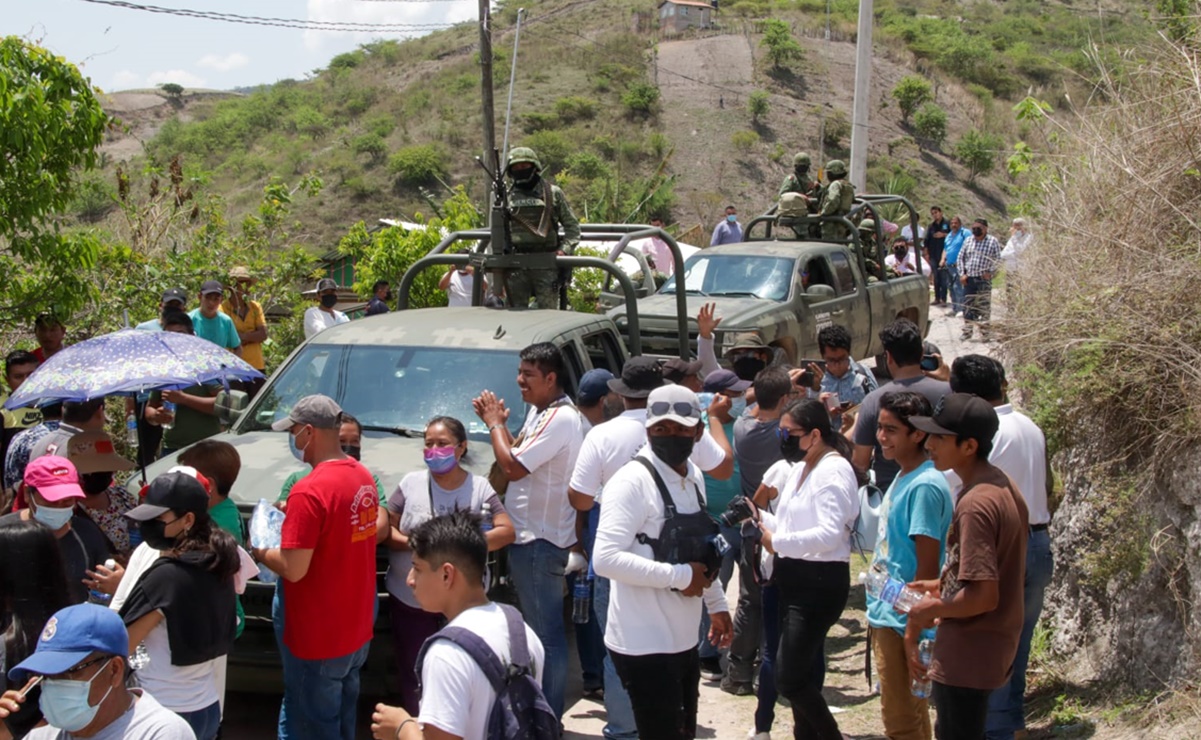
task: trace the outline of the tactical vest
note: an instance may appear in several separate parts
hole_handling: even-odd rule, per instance
[[[826,198],[831,200],[836,204],[835,209],[831,215],[843,215],[849,212],[852,206],[855,193],[854,185],[848,181],[844,179],[834,181],[828,186],[825,194]],[[823,211],[825,211],[825,204],[823,204]]]
[[[559,239],[558,225],[554,218],[554,197],[553,186],[544,178],[540,178],[539,183],[530,189],[514,185],[509,194],[509,205],[512,218],[510,226],[512,244],[518,251],[533,252],[557,252]]]

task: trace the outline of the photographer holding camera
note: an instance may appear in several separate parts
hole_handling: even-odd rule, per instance
[[[796,736],[824,740],[841,740],[842,736],[818,686],[813,681],[813,666],[823,650],[826,634],[837,621],[846,605],[850,584],[850,529],[858,514],[858,489],[866,479],[850,463],[851,451],[849,442],[831,429],[825,405],[806,398],[789,405],[780,421],[781,447],[784,458],[797,463],[781,491],[776,514],[760,510],[763,548],[775,554],[773,573],[778,588],[780,641],[777,662],[777,684],[779,693],[791,701]]]
[[[703,433],[700,404],[695,394],[682,386],[669,385],[654,389],[647,399],[646,431],[651,455],[639,454],[606,483],[592,562],[597,574],[612,580],[605,641],[621,681],[630,696],[639,737],[667,740],[695,738],[700,675],[696,638],[703,601],[712,622],[708,639],[720,647],[727,646],[732,636],[732,624],[725,598],[715,580],[725,547],[716,522],[706,512],[702,472],[688,458]]]

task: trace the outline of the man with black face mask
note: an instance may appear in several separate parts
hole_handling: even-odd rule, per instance
[[[513,249],[518,253],[554,253],[571,256],[580,239],[580,226],[561,189],[544,178],[542,165],[534,151],[526,147],[517,147],[510,152],[505,170],[512,184],[509,193],[510,230]],[[511,270],[505,277],[505,287],[510,307],[527,308],[532,295],[540,309],[554,309],[560,307],[556,289],[561,276],[555,268]],[[560,240],[560,227],[564,233]]]
[[[323,278],[318,281],[316,289],[319,305],[305,310],[304,323],[305,338],[308,339],[327,328],[335,325],[349,322],[349,318],[343,313],[334,309],[338,301],[337,291],[338,287],[336,282],[330,278]]]
[[[670,385],[654,389],[647,398],[646,428],[651,455],[638,455],[606,483],[593,560],[596,573],[613,581],[605,639],[622,684],[629,693],[639,736],[671,740],[695,737],[700,665],[695,641],[703,607],[708,610],[712,624],[708,638],[719,647],[727,646],[732,636],[732,624],[724,596],[715,582],[718,544],[708,537],[717,533],[717,524],[705,513],[704,480],[698,467],[687,459],[703,433],[700,404],[695,394],[682,386]],[[670,556],[661,545],[675,535],[680,545],[679,558]]]
[[[725,354],[726,359],[730,361],[732,368],[739,379],[752,382],[759,372],[767,367],[773,360],[774,352],[757,333],[743,333],[735,336],[734,345],[727,350]]]
[[[801,152],[794,155],[794,171],[783,180],[778,193],[781,197],[786,193],[799,193],[805,197],[809,214],[816,213],[822,194],[822,185],[810,176],[811,158],[808,153]]]
[[[977,218],[971,228],[972,237],[965,241],[958,257],[960,280],[965,289],[964,324],[961,339],[972,338],[974,326],[979,325],[982,337],[987,340],[991,301],[991,284],[999,266],[1002,248],[999,241],[987,233],[988,227],[987,219]]]

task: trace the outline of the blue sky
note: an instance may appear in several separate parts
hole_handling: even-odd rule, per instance
[[[404,38],[400,33],[357,33],[290,29],[229,23],[153,13],[71,0],[9,0],[0,19],[0,35],[17,35],[42,45],[79,66],[92,82],[107,92],[156,86],[171,81],[189,88],[225,89],[271,82],[288,78],[302,79],[311,71],[325,66],[332,57],[376,38]],[[361,0],[144,0],[139,4],[278,18],[365,23],[454,23],[476,18],[478,5],[472,0],[452,0],[448,2],[384,2]]]

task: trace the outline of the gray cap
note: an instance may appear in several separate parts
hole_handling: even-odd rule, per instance
[[[317,282],[316,291],[320,293],[327,290],[337,290],[339,285],[331,278],[322,278]]]
[[[327,396],[319,394],[314,394],[302,398],[293,406],[287,417],[278,420],[272,424],[272,429],[276,431],[285,431],[296,425],[309,425],[319,429],[336,429],[339,425],[339,421],[342,410],[336,402]]]

